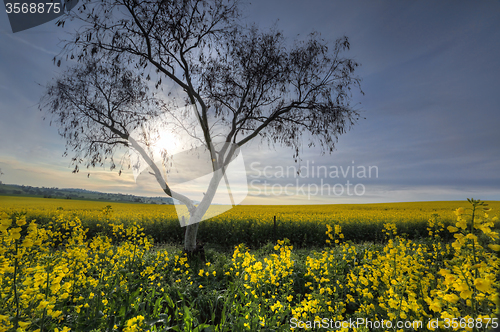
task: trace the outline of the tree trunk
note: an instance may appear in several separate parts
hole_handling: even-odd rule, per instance
[[[196,250],[196,246],[197,244],[196,240],[199,224],[205,214],[209,208],[214,198],[217,191],[218,186],[223,176],[223,171],[220,169],[214,172],[207,191],[202,200],[197,207],[190,211],[190,217],[186,227],[184,248],[186,252],[191,253]]]
[[[196,223],[191,217],[189,223],[186,227],[184,245],[184,250],[189,253],[194,252],[196,248],[196,241],[197,233],[199,225],[199,219]],[[195,223],[190,223],[193,222]]]

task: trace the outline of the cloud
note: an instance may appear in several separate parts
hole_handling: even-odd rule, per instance
[[[53,56],[57,55],[58,53],[37,45],[26,40],[22,38],[17,34],[7,33],[9,32],[3,32],[3,33],[6,37],[10,38],[15,41],[23,44],[28,46],[33,49]]]
[[[499,199],[500,185],[500,132],[497,127],[500,122],[498,82],[500,44],[493,41],[500,40],[500,2],[479,3],[448,1],[433,2],[357,1],[352,2],[298,1],[257,1],[244,7],[247,18],[263,26],[278,25],[291,40],[298,34],[303,37],[313,30],[319,30],[325,39],[332,41],[345,34],[351,39],[351,50],[347,53],[363,65],[355,71],[363,78],[362,87],[366,95],[354,94],[353,103],[367,119],[359,121],[352,130],[340,137],[333,154],[322,155],[317,148],[301,148],[302,164],[294,164],[292,150],[277,146],[275,150],[255,140],[242,148],[248,170],[251,162],[259,162],[262,167],[293,166],[298,167],[308,161],[327,166],[371,165],[378,167],[380,177],[362,180],[367,192],[361,197],[308,197],[301,194],[289,197],[261,196],[248,197],[244,202],[264,204],[293,204],[347,202],[370,202],[462,199],[472,195],[485,199]],[[58,51],[54,43],[64,30],[51,29],[51,34],[0,34],[0,59],[3,67],[0,73],[0,141],[10,143],[0,146],[0,166],[5,174],[1,181],[34,185],[84,188],[93,190],[162,196],[163,192],[151,176],[134,183],[130,169],[121,176],[107,170],[94,170],[88,179],[84,171],[74,176],[68,166],[70,158],[63,158],[64,144],[56,129],[43,122],[35,105],[42,90],[35,82],[44,82],[59,70],[51,65],[51,59]],[[288,177],[267,179],[270,185],[287,185],[292,179]],[[321,178],[310,178],[305,184],[319,184]]]

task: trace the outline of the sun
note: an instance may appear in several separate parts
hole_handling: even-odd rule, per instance
[[[168,155],[172,155],[178,152],[179,150],[179,142],[177,137],[173,133],[166,131],[162,131],[159,135],[159,136],[158,140],[154,143],[154,149],[156,153],[160,155],[164,155],[165,153]]]

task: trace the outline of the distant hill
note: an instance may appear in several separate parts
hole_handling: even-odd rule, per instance
[[[152,197],[138,196],[127,194],[114,194],[75,188],[58,188],[54,187],[50,188],[44,187],[36,187],[11,184],[2,184],[0,181],[0,195],[37,197],[67,199],[88,200],[99,201],[122,202],[130,203],[131,202],[151,204],[174,204],[174,199],[167,197]]]

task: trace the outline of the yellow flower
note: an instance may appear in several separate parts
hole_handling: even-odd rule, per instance
[[[459,298],[456,294],[447,294],[443,297],[444,299],[444,300],[450,303],[451,303],[455,304],[454,303],[458,302]]]
[[[465,290],[460,293],[460,297],[463,299],[467,299],[470,298],[473,293],[473,291],[471,290]]]
[[[489,244],[488,247],[493,250],[496,251],[500,251],[500,245],[494,244]]]
[[[10,226],[12,222],[10,219],[3,219],[1,220],[0,221],[0,232],[5,232]]]
[[[429,306],[430,309],[436,312],[440,312],[442,308],[440,303],[439,300],[436,300],[432,302]]]
[[[39,303],[39,304],[37,308],[37,309],[42,310],[46,308],[49,304],[49,301],[43,300]]]
[[[10,233],[11,238],[14,240],[16,240],[20,239],[21,235],[20,233],[22,229],[19,227],[17,228],[11,228]]]
[[[22,226],[26,224],[26,222],[25,217],[21,218],[16,220],[16,223],[18,226]]]
[[[474,284],[479,291],[487,293],[485,292],[488,292],[489,293],[493,291],[492,287],[492,282],[489,280],[478,278],[476,280],[475,278]]]
[[[465,236],[467,237],[465,238],[470,239],[474,241],[477,241],[477,237],[473,234],[470,233]]]
[[[48,310],[48,314],[54,318],[54,319],[60,316],[61,314],[62,316],[62,311],[56,311]]]
[[[456,226],[465,230],[467,227],[467,223],[465,219],[459,219],[459,220],[456,224]]]
[[[72,329],[71,328],[65,327],[64,326],[62,330],[60,330],[57,328],[56,327],[54,331],[57,332],[68,332]]]
[[[23,322],[19,321],[18,323],[21,328],[25,329],[32,323],[28,322]]]

